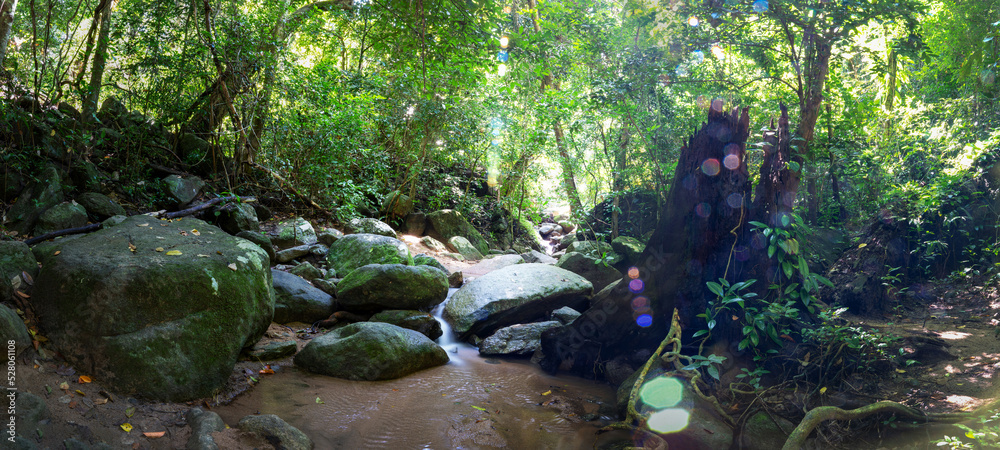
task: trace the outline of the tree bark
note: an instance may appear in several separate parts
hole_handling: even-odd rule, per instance
[[[16,0],[0,0],[0,72],[3,72],[3,66],[13,26],[14,18],[18,1]]]
[[[582,204],[575,181],[575,175],[572,160],[568,152],[563,130],[559,119],[554,120],[553,127],[559,159],[562,170],[563,183],[562,184],[567,196],[570,206],[570,211],[572,216],[576,216],[584,213]]]
[[[97,109],[103,82],[103,75],[106,65],[110,37],[111,5],[111,1],[105,1],[101,3],[101,7],[96,15],[100,22],[100,25],[95,52],[93,58],[90,83],[86,96],[83,101],[83,108],[82,115],[84,123],[93,123]]]

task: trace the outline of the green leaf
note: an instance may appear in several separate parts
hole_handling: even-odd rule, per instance
[[[710,332],[707,330],[705,328],[694,333],[692,337],[696,338],[702,336],[702,335],[706,335]]]
[[[720,378],[718,368],[714,366],[709,366],[707,369],[708,374],[714,378],[714,379],[719,380]]]
[[[793,269],[792,265],[787,262],[782,262],[782,269],[784,273],[789,279],[791,278],[793,273]]]
[[[715,294],[720,297],[724,297],[724,291],[722,287],[722,286],[717,283],[709,281],[710,282],[706,282],[707,287]]]
[[[758,334],[755,332],[750,335],[750,339],[752,343],[755,347],[759,345],[759,339]]]
[[[767,225],[758,221],[749,221],[748,224],[758,228],[767,228]]]
[[[715,320],[709,320],[707,324],[709,330],[711,330],[715,328],[716,322]]]
[[[775,252],[775,247],[773,244],[768,246],[767,255],[768,253],[768,258],[772,258]]]
[[[831,288],[835,288],[833,284],[830,280],[825,277],[818,275],[814,275],[818,281]]]

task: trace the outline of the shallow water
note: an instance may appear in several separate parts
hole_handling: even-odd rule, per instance
[[[376,382],[350,381],[305,372],[289,366],[278,373],[264,378],[252,391],[226,406],[215,409],[227,423],[234,424],[247,414],[275,414],[307,434],[319,449],[391,449],[528,448],[569,449],[592,448],[596,430],[607,423],[607,418],[587,421],[602,412],[601,404],[613,405],[614,392],[611,386],[569,376],[550,377],[528,361],[483,359],[474,348],[458,344],[448,364],[419,372],[400,379]],[[605,405],[603,413],[612,409]]]

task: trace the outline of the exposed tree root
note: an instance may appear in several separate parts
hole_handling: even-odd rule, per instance
[[[822,422],[828,420],[857,420],[875,414],[887,412],[895,415],[926,422],[958,422],[970,418],[970,414],[927,414],[899,403],[891,401],[880,401],[873,404],[851,410],[845,410],[832,406],[824,406],[815,408],[809,411],[789,436],[781,450],[797,450],[802,448],[809,434]]]

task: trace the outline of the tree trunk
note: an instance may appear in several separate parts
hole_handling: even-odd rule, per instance
[[[617,238],[620,234],[619,224],[620,208],[620,197],[623,193],[625,184],[624,179],[624,175],[627,168],[627,149],[631,139],[631,134],[629,126],[623,123],[619,137],[617,149],[615,156],[615,165],[613,171],[612,193],[613,197],[613,205],[611,223],[612,235],[612,239]]]
[[[82,116],[85,123],[92,123],[94,120],[102,87],[103,79],[103,75],[106,65],[110,35],[111,9],[111,1],[102,2],[103,7],[100,11],[99,17],[100,21],[100,26],[96,49],[93,58],[90,85],[86,97],[83,101],[83,107]]]
[[[576,186],[572,160],[568,152],[563,131],[560,121],[556,119],[553,126],[559,158],[562,170],[563,184],[570,206],[570,211],[572,216],[576,216],[584,213],[582,203]]]
[[[542,336],[542,367],[552,373],[563,368],[583,376],[604,375],[604,362],[619,356],[629,358],[656,347],[668,330],[673,310],[677,307],[686,339],[707,324],[697,315],[705,312],[710,299],[715,298],[704,283],[722,278],[732,282],[745,280],[766,270],[769,260],[764,250],[753,245],[748,223],[756,217],[781,217],[790,210],[799,178],[786,167],[791,158],[787,111],[783,106],[778,129],[770,132],[755,198],[751,203],[751,187],[745,156],[749,127],[748,109],[726,113],[713,108],[709,110],[708,120],[681,151],[671,187],[661,214],[661,219],[637,265],[616,287],[591,301],[591,308],[570,325],[546,331]],[[714,340],[733,340],[742,335],[741,321],[722,316],[711,333]]]
[[[12,28],[18,0],[0,0],[0,72],[3,72],[3,63],[5,59],[9,41],[12,32]]]

